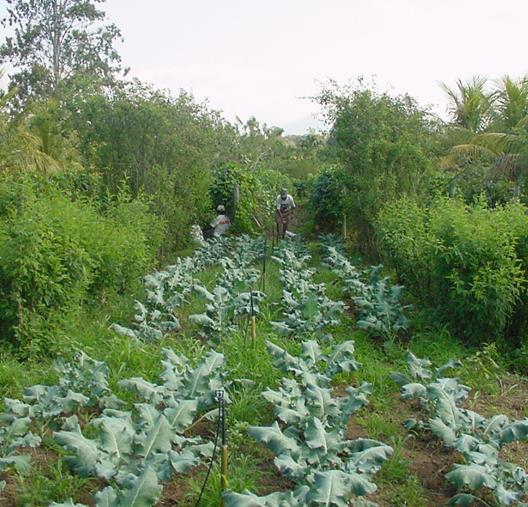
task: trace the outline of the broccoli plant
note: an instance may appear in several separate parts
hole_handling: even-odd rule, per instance
[[[382,265],[375,266],[361,272],[346,258],[344,254],[332,244],[321,245],[324,255],[324,263],[342,280],[345,293],[350,297],[359,313],[357,325],[371,333],[391,341],[402,331],[408,329],[409,323],[403,312],[410,307],[401,304],[403,286],[391,284],[389,277],[380,277]]]
[[[282,319],[271,323],[278,332],[285,334],[303,334],[317,332],[328,326],[336,325],[346,306],[342,301],[334,301],[327,297],[324,284],[317,284],[312,281],[315,270],[306,267],[310,257],[298,241],[289,240],[283,242],[273,258],[280,265],[280,278],[284,286],[281,301],[283,309]]]
[[[278,390],[267,389],[262,395],[273,404],[276,421],[269,427],[250,427],[249,432],[251,436],[269,448],[275,455],[275,465],[282,474],[297,483],[295,491],[279,492],[263,497],[259,497],[249,492],[241,493],[228,492],[224,497],[226,506],[254,505],[259,506],[313,506],[324,505],[347,506],[351,496],[361,497],[376,491],[376,486],[372,481],[373,477],[392,453],[392,448],[378,441],[367,439],[347,440],[345,434],[350,416],[367,404],[367,396],[371,391],[370,384],[364,384],[357,388],[348,387],[346,397],[333,397],[330,385],[331,379],[336,373],[355,371],[359,366],[353,358],[354,348],[353,342],[341,343],[328,353],[323,353],[316,341],[308,341],[302,343],[302,351],[299,356],[294,356],[268,341],[267,346],[275,364],[286,373],[292,373],[294,378],[283,378]]]
[[[107,407],[118,408],[121,403],[110,391],[107,379],[108,369],[105,363],[94,360],[82,353],[77,356],[75,363],[67,363],[61,360],[56,362],[55,367],[59,377],[59,384],[50,386],[38,385],[26,388],[22,400],[4,398],[5,411],[0,414],[0,471],[13,467],[21,474],[29,472],[30,460],[29,454],[21,455],[16,451],[22,447],[38,447],[41,442],[40,428],[57,426],[62,416],[77,412],[83,408],[103,408]]]
[[[490,418],[486,418],[473,411],[461,408],[460,404],[466,400],[470,389],[455,378],[443,376],[449,369],[460,367],[460,362],[450,361],[442,367],[433,369],[430,361],[418,358],[409,352],[408,357],[408,372],[391,374],[392,379],[400,386],[403,398],[408,400],[417,399],[430,417],[425,421],[411,419],[404,422],[408,429],[428,430],[436,437],[443,441],[444,445],[459,452],[464,462],[456,464],[446,477],[460,492],[449,501],[450,505],[471,505],[475,502],[481,503],[478,494],[485,488],[493,493],[498,504],[507,506],[517,503],[528,494],[528,474],[520,467],[504,461],[499,453],[504,446],[515,441],[528,441],[528,419],[511,421],[504,415],[496,415]]]
[[[169,480],[175,473],[184,473],[200,463],[202,457],[211,457],[213,442],[205,442],[199,437],[190,437],[185,434],[186,430],[194,424],[197,414],[213,407],[215,390],[225,387],[223,368],[225,361],[223,355],[210,350],[194,368],[187,358],[176,354],[170,349],[163,349],[161,383],[155,384],[138,377],[120,381],[120,386],[135,393],[139,399],[130,411],[106,408],[82,429],[76,416],[65,419],[62,430],[54,432],[54,439],[69,453],[64,459],[73,471],[83,477],[96,477],[111,484],[94,495],[95,504],[108,507],[150,506],[155,504],[161,491],[161,483]],[[214,415],[214,410],[205,415]]]
[[[130,328],[115,323],[111,326],[115,332],[123,336],[147,342],[160,340],[165,334],[180,329],[180,323],[174,312],[186,303],[188,295],[199,285],[196,275],[208,266],[219,264],[224,268],[217,285],[231,292],[245,290],[255,282],[259,275],[259,271],[251,266],[263,252],[263,241],[245,236],[236,237],[232,239],[216,236],[204,242],[190,257],[178,258],[175,264],[169,266],[164,270],[155,272],[145,277],[145,301],[136,301],[134,305],[135,309],[134,322]],[[194,321],[204,325],[207,330],[211,325],[207,317],[211,315],[194,316]]]

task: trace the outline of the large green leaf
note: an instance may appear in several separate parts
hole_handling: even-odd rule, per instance
[[[331,507],[347,507],[349,502],[349,498],[352,493],[359,497],[376,491],[376,486],[365,478],[358,474],[348,474],[339,470],[331,470],[324,472],[316,472],[314,479],[314,485],[307,497],[308,505],[312,505],[317,506],[321,505]]]
[[[407,361],[410,372],[413,378],[422,380],[426,380],[432,378],[432,374],[430,370],[431,364],[430,360],[424,359],[420,359],[415,356],[412,352],[408,352],[407,357]]]
[[[349,417],[368,404],[367,395],[372,393],[372,385],[368,383],[364,382],[357,388],[350,386],[346,388],[347,396],[341,404],[342,416],[343,423],[348,423]]]
[[[411,383],[404,385],[401,389],[401,393],[403,398],[407,400],[417,399],[425,397],[427,390],[425,386],[419,383]]]
[[[485,467],[473,464],[468,465],[455,465],[454,469],[446,475],[447,479],[458,488],[466,487],[472,490],[477,490],[484,486],[492,489],[496,487],[496,482]]]
[[[198,400],[183,400],[175,402],[174,406],[169,406],[164,410],[164,414],[173,430],[180,433],[192,424],[198,408]]]
[[[118,507],[119,505],[117,492],[111,487],[107,487],[95,494],[94,499],[95,499],[96,507]]]
[[[117,492],[111,488],[104,489],[107,498],[113,499],[114,504],[96,503],[97,507],[108,505],[112,507],[151,507],[155,505],[161,493],[162,487],[158,483],[156,474],[151,467],[147,467],[141,476],[129,481],[129,487]],[[104,501],[108,501],[102,497]]]
[[[441,418],[436,417],[429,420],[428,424],[429,428],[433,434],[439,438],[444,441],[445,445],[451,447],[456,440],[457,436],[454,430],[443,422]]]
[[[350,373],[358,370],[360,365],[359,363],[354,360],[355,347],[353,341],[349,340],[335,346],[332,352],[328,356],[327,360],[329,368],[329,373],[333,375],[340,373]]]
[[[129,419],[104,416],[94,420],[93,424],[100,429],[100,440],[99,447],[109,454],[117,459],[121,459],[125,455],[131,454],[132,450],[132,445],[135,433],[132,421]]]
[[[434,383],[427,386],[427,394],[430,399],[435,401],[436,405],[436,415],[448,426],[453,429],[457,428],[459,425],[460,413],[452,397],[438,384]]]
[[[322,388],[315,384],[310,384],[305,389],[304,394],[306,401],[306,405],[312,415],[319,418],[324,421],[329,417],[334,417],[338,416],[340,412],[338,404],[334,398],[332,398],[330,390],[326,388]]]
[[[322,422],[317,417],[311,417],[307,422],[305,431],[304,432],[306,443],[309,448],[313,450],[315,449],[325,454],[329,454],[336,455],[342,449],[342,440],[338,431],[330,432],[326,431]]]
[[[151,454],[155,452],[168,452],[171,448],[171,443],[173,436],[173,432],[169,423],[163,414],[159,414],[157,420],[152,428],[145,434],[137,435],[135,439],[136,449],[136,453],[147,460]]]
[[[528,439],[528,419],[521,421],[516,421],[510,424],[503,428],[499,435],[499,441],[501,444],[510,443],[514,441],[523,441]]]
[[[294,460],[290,454],[283,453],[285,454],[281,454],[274,459],[274,463],[278,470],[284,475],[291,478],[299,480],[303,478],[310,473],[311,469],[304,460]]]
[[[96,442],[84,437],[78,424],[77,424],[73,431],[60,431],[53,434],[55,440],[66,449],[75,451],[75,456],[68,456],[64,459],[79,476],[86,477],[92,475],[95,471],[95,469],[100,453]]]
[[[393,454],[393,449],[379,441],[368,439],[355,439],[348,447],[349,455],[347,461],[347,469],[351,471],[370,474],[371,475],[380,469],[383,464]]]
[[[140,377],[135,377],[119,381],[119,386],[124,389],[137,392],[144,400],[154,405],[158,404],[163,398],[163,393],[159,386],[149,382]]]
[[[30,464],[30,455],[14,455],[0,457],[0,471],[6,470],[8,468],[13,467],[19,474],[24,475],[29,475],[31,467]]]
[[[305,486],[301,486],[294,491],[282,492],[277,492],[263,497],[259,497],[247,491],[242,494],[233,492],[225,492],[222,498],[226,507],[303,507],[307,506],[306,497],[309,491],[309,487]]]
[[[321,359],[322,355],[320,347],[318,343],[313,340],[309,340],[311,341],[306,341],[302,343],[302,354],[306,361],[310,365],[315,365]]]
[[[292,455],[297,455],[301,452],[299,446],[295,439],[289,437],[282,432],[277,422],[274,422],[271,427],[257,427],[253,426],[248,428],[248,431],[253,438],[258,441],[263,443],[277,456],[283,453],[292,453]]]

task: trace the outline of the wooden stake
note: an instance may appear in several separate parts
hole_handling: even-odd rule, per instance
[[[252,317],[252,341],[254,346],[255,346],[256,340],[256,317],[254,314]]]

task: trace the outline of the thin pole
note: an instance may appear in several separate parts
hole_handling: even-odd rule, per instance
[[[262,276],[262,291],[265,292],[266,267],[267,251],[267,242],[268,240],[266,236],[264,238],[264,255],[263,259]]]
[[[225,407],[224,390],[216,390],[219,407],[219,414],[221,430],[221,473],[220,477],[221,485],[221,505],[224,506],[223,494],[227,489],[228,481],[227,479],[228,451],[226,435],[226,426]]]
[[[252,333],[252,340],[253,346],[255,346],[256,340],[256,318],[254,302],[253,295],[253,291],[252,289],[250,294],[251,304],[251,313]]]

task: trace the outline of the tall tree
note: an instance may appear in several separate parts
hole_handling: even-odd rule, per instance
[[[121,59],[114,46],[115,41],[121,39],[121,33],[115,24],[107,23],[105,13],[96,6],[106,0],[5,0],[7,7],[7,13],[1,21],[4,28],[10,27],[12,34],[8,36],[0,47],[0,63],[10,63],[14,68],[14,73],[10,76],[12,83],[17,86],[21,99],[50,97],[62,83],[80,75],[85,75],[105,80],[110,78],[121,69],[120,65]]]

